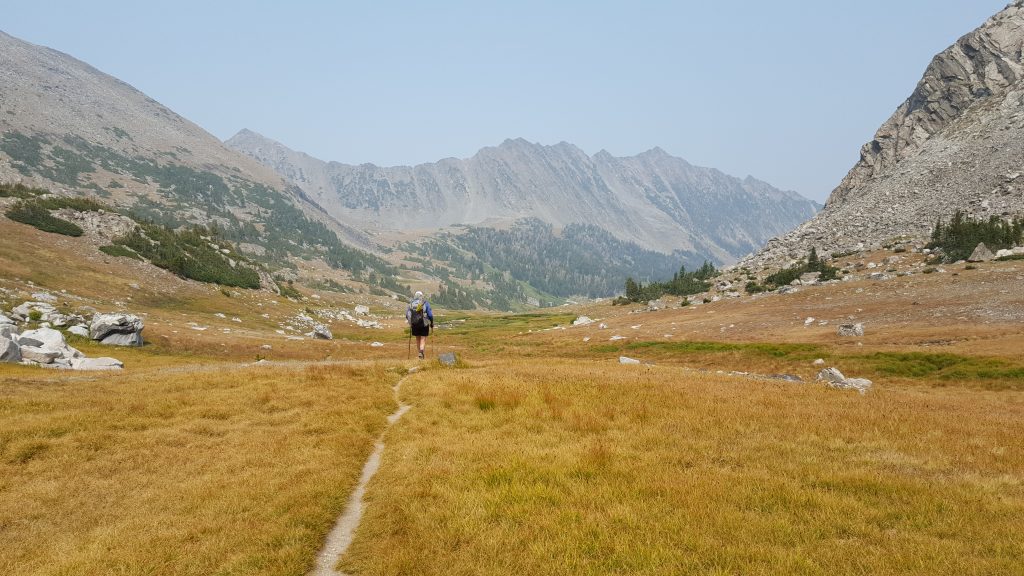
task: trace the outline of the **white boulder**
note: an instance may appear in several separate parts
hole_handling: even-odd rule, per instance
[[[22,359],[42,364],[48,364],[52,363],[57,359],[63,357],[59,350],[50,349],[34,346],[20,346],[20,352]]]
[[[143,339],[141,333],[145,327],[143,321],[135,315],[120,313],[105,314],[96,313],[93,318],[90,328],[90,337],[106,345],[135,346],[143,346]]]
[[[75,370],[91,371],[108,370],[118,370],[123,369],[123,363],[117,359],[106,357],[98,358],[78,358],[71,360],[70,367]]]
[[[19,363],[22,359],[20,348],[17,343],[10,339],[5,337],[0,337],[0,362],[5,363]]]

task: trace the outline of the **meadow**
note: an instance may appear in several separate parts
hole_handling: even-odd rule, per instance
[[[367,515],[343,568],[351,574],[1015,574],[1024,567],[1024,450],[1022,445],[1024,397],[1018,393],[944,388],[880,389],[862,397],[813,385],[764,381],[661,366],[620,366],[611,362],[569,361],[554,364],[514,361],[415,375],[403,386],[404,400],[415,407],[391,433],[384,465],[369,490]]]
[[[239,363],[208,361],[178,367],[142,368],[111,375],[67,375],[21,367],[0,368],[0,556],[0,573],[21,576],[67,574],[268,574],[303,574],[357,481],[361,468],[394,405],[390,387],[401,374],[378,364],[301,364],[245,366]]]
[[[427,345],[430,358],[451,350],[460,356],[456,367],[407,359],[408,341],[401,328],[401,307],[389,299],[321,293],[302,302],[263,292],[197,285],[94,250],[76,259],[64,239],[21,250],[0,246],[0,299],[8,309],[44,286],[62,286],[57,270],[32,265],[48,258],[79,280],[58,304],[66,308],[129,309],[146,317],[146,347],[114,350],[75,336],[68,341],[89,356],[114,355],[126,363],[123,373],[73,373],[0,365],[0,575],[297,575],[309,572],[329,530],[344,508],[377,438],[385,439],[382,468],[369,483],[363,520],[339,565],[349,574],[1024,574],[1024,340],[1018,317],[1020,272],[1011,261],[972,271],[971,285],[952,275],[863,282],[651,312],[600,303],[517,315],[438,311],[438,330]],[[300,340],[281,328],[318,308],[351,308],[366,302],[387,328],[372,331],[337,320],[332,341]],[[814,381],[816,358],[876,384],[865,396],[827,389]],[[838,339],[834,324],[855,319],[868,324],[865,338]],[[391,428],[386,417],[396,409],[392,386],[404,377],[399,399],[412,408]],[[591,325],[571,326],[580,313],[596,319]],[[640,365],[619,365],[619,355],[640,359]],[[782,374],[802,377],[801,383],[771,379]]]

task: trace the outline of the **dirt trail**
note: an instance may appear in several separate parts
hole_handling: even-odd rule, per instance
[[[359,481],[343,512],[339,517],[317,556],[314,569],[310,572],[310,576],[346,576],[344,572],[336,571],[334,567],[352,542],[365,508],[363,500],[368,483],[380,467],[385,446],[383,440],[388,428],[399,420],[412,406],[402,403],[399,397],[400,387],[406,379],[417,371],[416,367],[409,369],[409,374],[398,381],[392,388],[397,407],[395,411],[387,417],[388,425],[375,442],[374,449],[364,465]]]

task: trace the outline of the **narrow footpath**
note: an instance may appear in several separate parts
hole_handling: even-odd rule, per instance
[[[310,576],[347,576],[344,572],[335,571],[334,567],[351,544],[362,517],[365,506],[363,499],[369,482],[380,467],[385,446],[383,440],[387,430],[399,420],[412,406],[402,403],[399,396],[401,386],[406,379],[418,370],[414,367],[409,369],[408,374],[400,379],[392,388],[397,408],[394,412],[387,417],[387,426],[375,442],[374,449],[364,465],[359,481],[343,512],[339,517],[317,556],[314,569],[310,572]]]

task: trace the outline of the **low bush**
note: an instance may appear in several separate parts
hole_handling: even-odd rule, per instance
[[[30,201],[21,201],[16,204],[6,211],[6,216],[12,220],[32,226],[42,231],[76,237],[81,236],[83,232],[82,228],[71,222],[54,216],[44,207]]]
[[[116,257],[125,257],[137,260],[143,260],[140,256],[132,250],[124,246],[116,244],[111,245],[106,245],[98,247],[100,251],[108,255]]]
[[[153,264],[184,278],[205,282],[238,287],[256,289],[260,286],[259,274],[252,268],[237,260],[233,267],[227,257],[214,247],[220,245],[208,239],[215,233],[200,227],[180,231],[175,231],[159,225],[148,223],[141,223],[139,228],[126,236],[116,240],[115,244],[128,248],[147,259]]]

